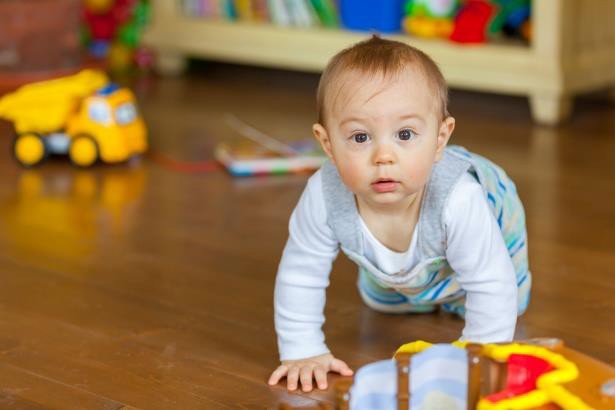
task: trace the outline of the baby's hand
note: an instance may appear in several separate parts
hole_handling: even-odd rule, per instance
[[[330,353],[304,359],[284,361],[271,375],[268,382],[269,385],[276,385],[285,375],[287,378],[287,388],[290,392],[296,390],[299,380],[305,393],[312,390],[312,380],[315,379],[319,389],[327,389],[327,373],[331,371],[336,372],[344,376],[351,376],[353,372],[346,363],[336,358]]]

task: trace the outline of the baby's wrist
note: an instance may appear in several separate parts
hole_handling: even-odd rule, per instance
[[[320,346],[310,346],[301,348],[297,347],[290,349],[280,349],[280,362],[295,361],[307,359],[319,356],[330,353],[330,351],[325,345]]]

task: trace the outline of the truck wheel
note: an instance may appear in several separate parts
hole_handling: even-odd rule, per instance
[[[99,154],[99,150],[98,145],[94,139],[90,136],[85,134],[75,136],[71,141],[69,149],[69,156],[72,163],[79,167],[88,167],[94,164],[98,160]]]
[[[32,167],[43,161],[47,155],[47,148],[43,139],[39,134],[33,133],[25,133],[16,136],[13,146],[13,154],[16,160],[24,167]]]

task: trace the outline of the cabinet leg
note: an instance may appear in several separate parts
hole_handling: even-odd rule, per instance
[[[570,115],[573,103],[573,97],[568,95],[552,94],[541,94],[532,94],[529,98],[532,115],[535,121],[541,124],[550,125],[556,125],[566,119]]]
[[[186,70],[187,66],[187,58],[183,55],[175,52],[159,51],[156,57],[156,67],[157,71],[164,75],[177,75],[182,74]]]

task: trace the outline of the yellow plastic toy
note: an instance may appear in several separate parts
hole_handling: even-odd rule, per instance
[[[118,87],[111,83],[103,72],[92,70],[84,70],[77,74],[57,79],[29,84],[24,86],[0,99],[0,117],[13,122],[17,135],[13,147],[13,153],[18,162],[24,166],[31,167],[40,163],[50,154],[67,154],[74,164],[81,167],[87,167],[99,160],[108,163],[122,162],[135,155],[145,152],[147,148],[146,131],[145,125],[136,108],[134,95],[130,90]]]
[[[537,409],[550,403],[557,404],[562,410],[592,410],[589,406],[580,398],[566,390],[562,385],[578,379],[579,371],[575,364],[561,355],[541,346],[512,343],[508,344],[493,344],[477,345],[476,353],[500,363],[505,363],[511,356],[523,357],[516,365],[515,370],[516,376],[511,376],[513,364],[508,364],[508,384],[517,384],[522,386],[509,387],[509,390],[496,399],[482,398],[477,403],[476,410],[512,410]],[[396,355],[405,353],[411,355],[429,348],[433,345],[423,341],[417,341],[403,345],[397,350]],[[480,391],[480,383],[485,381],[485,377],[480,377],[480,369],[475,375],[479,377],[469,381],[470,385],[474,384],[476,392]],[[537,359],[547,364],[547,368],[537,370],[531,368],[537,365],[526,358]],[[456,347],[466,348],[468,344],[464,342],[453,342]],[[524,380],[536,377],[536,380]]]
[[[434,345],[423,341],[415,341],[401,346],[396,352],[393,360],[383,360],[370,363],[358,370],[352,378],[340,378],[335,384],[335,409],[342,410],[365,409],[456,408],[483,410],[568,410],[615,409],[615,368],[565,346],[562,340],[553,338],[535,338],[516,343],[482,345],[458,341],[449,346],[445,344]],[[290,406],[281,404],[279,410],[292,410]],[[330,408],[321,406],[304,409],[319,409]]]

